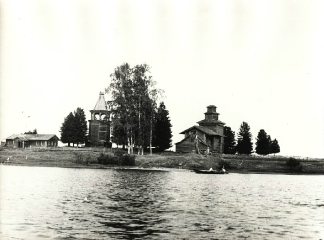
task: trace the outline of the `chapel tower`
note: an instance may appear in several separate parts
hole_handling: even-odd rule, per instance
[[[219,120],[219,113],[217,113],[216,109],[218,108],[214,105],[211,105],[207,106],[207,111],[205,114],[205,119],[198,122],[199,126],[203,126],[208,128],[216,132],[221,135],[223,135],[224,123]]]
[[[91,120],[89,120],[89,139],[92,147],[93,146],[107,146],[110,141],[110,113],[108,109],[107,104],[104,97],[104,93],[100,91],[99,96],[99,98],[93,110],[90,110],[91,114]]]

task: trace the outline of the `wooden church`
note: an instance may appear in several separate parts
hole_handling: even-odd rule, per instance
[[[90,110],[91,114],[91,120],[87,120],[89,121],[89,137],[90,145],[93,146],[105,146],[105,147],[109,146],[110,140],[110,112],[108,109],[108,107],[104,97],[104,93],[100,92],[99,94],[99,98],[93,110]]]
[[[203,153],[210,153],[208,152],[217,153],[223,153],[224,147],[224,127],[225,123],[221,122],[218,118],[219,118],[219,114],[216,110],[216,106],[212,105],[209,105],[205,114],[205,119],[198,122],[199,126],[195,125],[181,132],[180,134],[184,134],[184,139],[176,144],[176,152],[181,152],[186,153],[190,152]]]

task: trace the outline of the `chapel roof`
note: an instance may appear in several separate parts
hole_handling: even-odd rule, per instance
[[[193,126],[181,132],[180,133],[180,134],[184,134],[184,133],[189,131],[195,128],[196,129],[197,129],[202,132],[208,134],[206,135],[219,136],[224,136],[206,127],[200,126],[194,125],[196,126]]]
[[[197,137],[198,141],[204,145],[206,146],[210,146],[198,136]],[[188,136],[186,137],[179,142],[175,143],[177,145],[183,142],[188,138],[191,136]]]
[[[204,119],[196,123],[201,124],[207,124],[205,123],[210,124],[219,124],[224,125],[225,123],[219,120],[211,119]]]
[[[107,105],[104,97],[104,93],[102,92],[99,93],[99,98],[93,110],[105,110],[106,112],[107,108]]]

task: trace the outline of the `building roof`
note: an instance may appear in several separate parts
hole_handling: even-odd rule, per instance
[[[14,134],[5,139],[9,140],[13,140],[18,138],[18,139],[26,141],[33,140],[49,140],[53,138],[54,137],[58,139],[58,137],[54,134]]]
[[[196,123],[201,124],[201,123],[204,124],[205,123],[210,124],[214,124],[225,125],[225,123],[219,120],[212,120],[214,119],[208,120],[204,119]]]
[[[198,141],[204,145],[206,146],[210,146],[198,136],[197,137]],[[191,136],[188,136],[184,138],[184,139],[179,142],[175,143],[176,145],[181,143],[185,141],[186,139],[190,137]]]
[[[100,92],[99,94],[99,98],[93,110],[105,110],[106,112],[107,108],[107,105],[104,97],[104,93]]]
[[[197,125],[193,126],[181,132],[180,134],[185,134],[183,133],[193,130],[191,129],[196,129],[202,132],[208,134],[206,135],[220,136],[224,136],[206,127],[200,126],[195,126]]]

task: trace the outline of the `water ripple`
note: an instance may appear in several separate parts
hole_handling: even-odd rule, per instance
[[[191,172],[156,172],[152,171],[69,169],[1,166],[1,218],[0,239],[173,239],[299,239],[324,239],[324,200],[321,193],[324,192],[324,179],[320,176],[307,176],[243,174],[213,175],[198,175]]]

